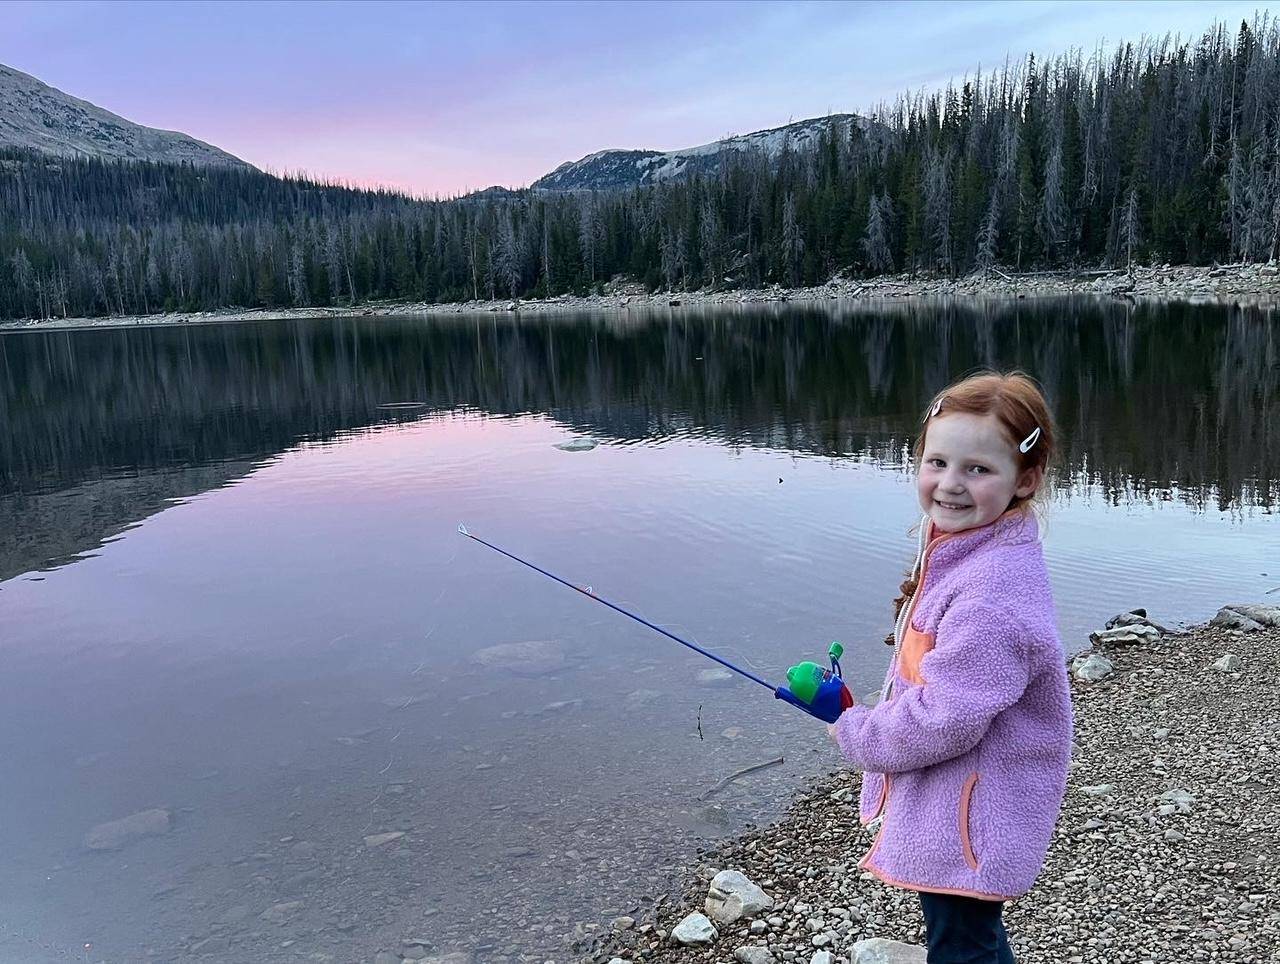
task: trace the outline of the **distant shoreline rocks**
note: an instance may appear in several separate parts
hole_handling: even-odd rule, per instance
[[[604,287],[604,294],[555,296],[542,299],[495,299],[439,304],[423,302],[372,302],[346,307],[226,309],[160,314],[60,319],[0,321],[0,330],[30,329],[45,330],[343,317],[443,315],[475,313],[528,314],[550,312],[609,311],[620,312],[779,302],[885,301],[938,297],[1018,299],[1072,295],[1109,297],[1129,301],[1147,300],[1215,304],[1280,301],[1280,266],[1266,264],[1179,266],[1167,265],[1110,270],[1053,271],[1012,274],[996,269],[956,278],[907,273],[861,280],[838,277],[812,288],[782,288],[649,292],[640,284],[618,279]]]

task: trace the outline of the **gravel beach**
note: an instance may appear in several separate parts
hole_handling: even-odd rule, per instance
[[[1107,676],[1091,683],[1077,677],[1082,655],[1073,662],[1076,744],[1065,804],[1044,872],[1031,893],[1006,907],[1006,922],[1019,964],[1110,962],[1280,962],[1280,799],[1277,788],[1280,711],[1280,609],[1253,608],[1264,624],[1246,631],[1226,626],[1251,624],[1220,612],[1211,625],[1126,643],[1097,638],[1091,651],[1113,665]],[[842,771],[824,778],[799,797],[781,820],[704,853],[672,890],[684,896],[659,903],[655,918],[602,923],[599,937],[577,948],[582,960],[674,963],[791,961],[816,964],[924,962],[923,952],[868,939],[923,944],[923,926],[916,895],[883,885],[855,867],[873,838],[856,820],[857,774]],[[738,870],[774,901],[772,906],[715,926],[718,934],[709,944],[682,945],[672,933],[689,915],[712,912],[705,906],[710,882],[720,870]]]
[[[909,273],[860,280],[838,277],[813,287],[650,292],[642,285],[619,278],[603,286],[602,293],[521,300],[508,298],[446,303],[391,301],[369,301],[352,306],[316,307],[233,308],[164,314],[36,319],[0,320],[0,330],[51,330],[363,316],[431,316],[490,312],[528,314],[593,311],[639,312],[648,309],[785,302],[870,302],[917,298],[1017,298],[1080,295],[1110,297],[1133,301],[1144,300],[1234,304],[1271,304],[1280,298],[1280,268],[1269,263],[1214,266],[1136,266],[1131,270],[1084,270],[1077,272],[1037,272],[1012,275],[996,270],[956,278]]]

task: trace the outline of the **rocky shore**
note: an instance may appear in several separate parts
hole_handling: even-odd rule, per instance
[[[1070,660],[1077,733],[1065,804],[1045,869],[1033,891],[1006,908],[1006,921],[1019,964],[1111,964],[1115,962],[1259,962],[1280,960],[1280,809],[1277,792],[1280,709],[1280,607],[1225,607],[1210,624],[1187,632],[1170,632],[1143,615],[1121,615],[1091,637],[1091,647]],[[916,895],[885,886],[855,867],[873,839],[855,816],[858,775],[842,771],[825,778],[797,799],[783,819],[702,854],[701,859],[648,919],[619,918],[601,925],[575,949],[581,961],[668,964],[801,962],[807,964],[924,964],[923,928]]]
[[[625,312],[661,308],[788,302],[872,301],[923,297],[1010,298],[1080,295],[1202,303],[1268,303],[1280,298],[1280,266],[1249,264],[1203,267],[1183,266],[1135,267],[1131,270],[1096,270],[1012,274],[996,269],[959,278],[911,273],[860,280],[837,277],[818,287],[676,292],[647,292],[641,284],[617,280],[605,286],[603,293],[586,296],[563,295],[542,299],[477,300],[442,304],[423,302],[370,302],[351,307],[227,309],[163,314],[0,321],[0,331],[20,329],[48,330],[241,321],[368,316],[445,315],[484,312],[530,314],[547,312],[614,311]]]

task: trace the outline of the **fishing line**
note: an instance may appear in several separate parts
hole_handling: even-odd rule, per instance
[[[508,558],[590,598],[696,652],[771,691],[774,696],[825,722],[836,722],[843,710],[853,705],[852,696],[842,679],[839,661],[844,649],[838,641],[831,644],[828,651],[831,668],[826,669],[807,660],[791,667],[787,671],[788,686],[775,686],[755,674],[704,648],[595,593],[592,587],[577,585],[470,532],[464,524],[458,524],[458,533]]]

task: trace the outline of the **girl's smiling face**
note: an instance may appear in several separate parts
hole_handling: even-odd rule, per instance
[[[1038,487],[1043,473],[1038,467],[1019,472],[1017,448],[1006,437],[995,415],[978,415],[962,412],[944,413],[928,421],[924,448],[917,476],[917,493],[920,505],[940,532],[954,532],[983,526],[995,520],[1008,509],[1013,498],[1030,496]]]

